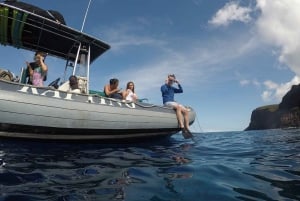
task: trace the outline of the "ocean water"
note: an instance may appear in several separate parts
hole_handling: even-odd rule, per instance
[[[296,129],[288,130],[275,130],[240,132],[194,133],[194,139],[185,140],[179,133],[167,140],[136,144],[119,145],[115,144],[85,143],[55,143],[20,141],[0,139],[0,201],[27,201],[31,200],[76,201],[94,200],[161,201],[240,200],[246,201],[255,200],[300,200],[300,130]]]

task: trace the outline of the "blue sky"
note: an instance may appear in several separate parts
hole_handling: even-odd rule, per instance
[[[279,103],[282,97],[290,88],[292,84],[299,84],[300,64],[300,28],[300,0],[243,0],[237,1],[221,0],[92,0],[83,31],[99,38],[111,45],[111,49],[91,65],[91,89],[101,90],[111,77],[119,78],[121,87],[125,88],[126,83],[131,80],[135,82],[137,95],[141,98],[148,98],[151,103],[162,104],[160,89],[168,73],[174,73],[183,86],[184,93],[175,95],[177,101],[194,108],[198,114],[197,122],[192,126],[192,130],[209,132],[220,131],[237,131],[245,129],[249,124],[252,110],[260,106]],[[64,15],[67,25],[78,30],[81,28],[88,0],[66,0],[62,1],[34,0],[24,0],[24,2],[31,3],[42,8],[60,11]],[[18,74],[25,61],[32,60],[32,53],[11,48],[1,46],[1,66],[5,67]],[[63,75],[64,64],[58,64],[57,59],[48,57],[46,61],[49,67],[49,76],[47,83]]]

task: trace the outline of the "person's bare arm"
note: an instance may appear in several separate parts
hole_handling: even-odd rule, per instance
[[[48,67],[47,66],[44,62],[44,57],[42,56],[40,56],[38,57],[39,61],[38,59],[39,64],[41,67],[43,72],[47,72],[48,71]]]
[[[33,70],[29,62],[26,62],[27,67],[29,71],[29,75],[32,76],[33,74]]]

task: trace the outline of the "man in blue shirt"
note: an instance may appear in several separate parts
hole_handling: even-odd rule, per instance
[[[169,74],[165,84],[161,86],[161,89],[163,101],[163,105],[173,107],[176,111],[177,118],[179,123],[179,125],[185,138],[188,138],[192,136],[189,130],[189,109],[186,108],[182,105],[178,103],[174,100],[174,94],[177,93],[183,93],[183,90],[180,84],[176,79],[175,75],[171,74],[170,76]],[[175,83],[177,83],[178,87],[178,88],[171,86]],[[182,120],[182,116],[183,114],[183,118]]]

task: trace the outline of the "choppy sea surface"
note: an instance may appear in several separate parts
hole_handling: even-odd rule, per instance
[[[249,201],[254,200],[300,200],[300,130],[296,129],[278,130],[207,133],[194,133],[194,139],[185,140],[179,133],[166,140],[135,144],[102,144],[95,142],[91,143],[68,143],[64,142],[56,143],[21,141],[0,139],[0,201],[32,201],[37,200],[82,201],[89,200],[164,201],[237,200]]]

